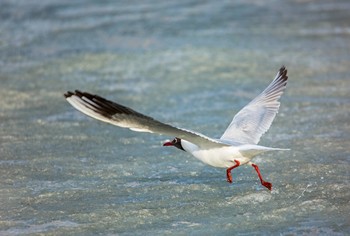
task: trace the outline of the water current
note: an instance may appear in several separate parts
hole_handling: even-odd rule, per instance
[[[135,1],[1,0],[0,6],[0,235],[289,235],[349,235],[350,229],[350,1],[304,0],[173,1]],[[162,142],[170,137],[135,132],[103,123],[89,118],[77,111],[66,102],[62,94],[69,90],[79,89],[101,95],[170,124],[197,131],[212,137],[219,138],[235,114],[269,84],[282,64],[288,68],[289,80],[287,89],[281,100],[281,108],[270,130],[262,138],[261,145],[292,149],[287,152],[271,152],[254,158],[265,179],[273,183],[272,192],[261,186],[253,167],[243,166],[232,171],[233,185],[225,181],[225,170],[207,166],[185,153],[174,148],[162,147]]]

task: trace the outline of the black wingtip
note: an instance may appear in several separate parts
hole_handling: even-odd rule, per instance
[[[282,65],[279,71],[279,73],[281,77],[284,81],[288,80],[287,72],[288,72],[285,66],[286,65]]]
[[[70,91],[67,91],[64,95],[64,96],[66,99],[72,96],[73,94],[74,96],[74,93]]]
[[[282,74],[287,72],[287,70],[285,66],[286,65],[282,65],[279,70],[280,73]]]
[[[68,98],[74,95],[81,97],[82,97],[84,93],[79,90],[75,90],[74,92],[68,91],[63,95],[65,96],[63,97]]]

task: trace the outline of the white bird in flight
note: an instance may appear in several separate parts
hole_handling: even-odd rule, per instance
[[[121,127],[130,129],[134,131],[156,133],[175,137],[172,141],[163,143],[163,146],[172,146],[192,154],[196,158],[207,164],[215,167],[226,168],[226,175],[228,183],[232,183],[232,178],[231,171],[235,168],[242,165],[247,164],[251,165],[256,171],[262,185],[271,190],[272,184],[264,180],[257,165],[250,160],[257,155],[267,151],[284,150],[290,150],[288,149],[274,148],[257,145],[261,137],[270,127],[279,109],[280,102],[278,101],[286,87],[288,77],[286,68],[282,65],[275,78],[266,89],[236,114],[222,136],[218,139],[211,138],[199,133],[185,129],[175,127],[164,123],[142,114],[132,109],[111,101],[99,96],[77,90],[73,92],[68,91],[64,96],[69,103],[78,110],[87,115],[98,120],[112,124]]]

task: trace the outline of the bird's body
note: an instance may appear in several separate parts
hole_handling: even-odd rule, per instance
[[[235,146],[225,146],[216,148],[208,149],[201,149],[196,145],[192,143],[185,140],[181,140],[181,144],[185,151],[190,153],[196,158],[204,163],[214,167],[223,168],[228,168],[232,166],[235,162],[233,161],[235,160],[239,161],[241,165],[247,164],[253,157],[264,152],[278,150],[289,150],[287,149],[273,148],[256,145],[247,144],[243,144]]]
[[[224,168],[228,168],[233,165],[233,160],[238,159],[243,162],[243,161],[248,158],[243,157],[239,151],[239,146],[225,146],[216,148],[208,149],[202,149],[200,148],[196,145],[192,143],[185,140],[181,140],[182,147],[188,152],[190,153],[196,158],[204,163],[214,167]]]
[[[166,142],[163,146],[174,146],[191,154],[204,163],[214,167],[227,168],[227,181],[232,183],[231,170],[241,165],[248,164],[254,167],[257,172],[262,185],[271,190],[272,184],[263,180],[258,166],[251,162],[252,157],[267,151],[282,150],[289,150],[287,149],[273,148],[257,145],[261,137],[269,128],[278,111],[280,104],[278,100],[281,96],[286,86],[288,77],[286,68],[282,66],[275,78],[265,90],[234,116],[232,121],[220,139],[216,139],[210,138],[202,134],[188,130],[174,127],[151,118],[122,105],[113,102],[99,96],[77,90],[74,92],[67,92],[65,96],[68,102],[74,107],[87,115],[96,119],[135,131],[155,133],[177,137],[170,142]]]

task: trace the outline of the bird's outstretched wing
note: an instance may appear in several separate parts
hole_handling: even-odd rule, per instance
[[[275,78],[265,90],[235,115],[232,121],[220,139],[223,140],[237,142],[245,144],[257,144],[262,136],[270,127],[279,109],[280,102],[278,101],[286,87],[288,77],[286,68],[282,66],[277,74]]]
[[[177,137],[188,141],[195,144],[203,149],[227,146],[227,144],[222,143],[218,140],[212,139],[206,136],[192,131],[174,127],[156,120],[148,116],[146,116],[132,109],[108,100],[97,95],[93,95],[89,93],[76,90],[73,92],[68,91],[64,96],[69,103],[78,110],[87,115],[98,120],[112,124],[121,127],[128,128],[134,131],[155,133]]]

